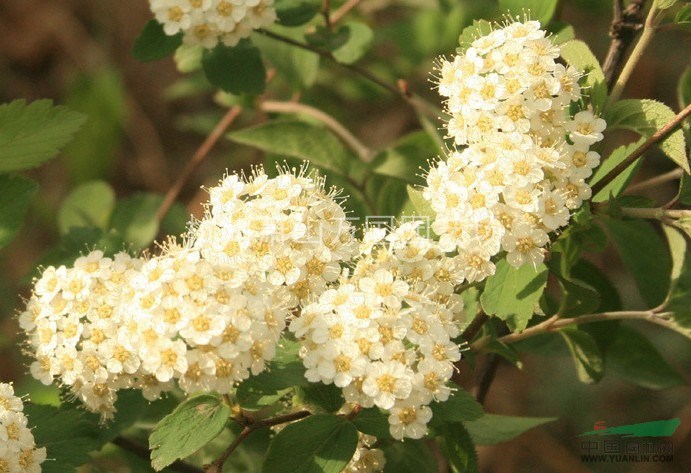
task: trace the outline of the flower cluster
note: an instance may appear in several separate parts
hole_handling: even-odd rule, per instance
[[[213,48],[220,42],[228,46],[235,46],[241,39],[249,37],[253,30],[268,26],[276,21],[276,12],[274,6],[274,0],[150,0],[150,7],[158,22],[162,24],[166,35],[175,35],[182,31],[184,43],[194,45],[199,44],[206,48]]]
[[[41,473],[41,464],[46,460],[46,448],[36,448],[33,434],[27,426],[28,422],[23,410],[24,406],[22,400],[14,395],[12,384],[0,383],[0,472],[35,473]]]
[[[20,316],[20,325],[28,333],[30,350],[37,360],[31,366],[31,375],[49,385],[56,377],[91,409],[107,417],[113,414],[118,389],[139,388],[149,400],[173,388],[175,380],[185,392],[205,391],[230,392],[237,383],[264,370],[266,360],[271,360],[291,309],[308,294],[322,292],[340,273],[340,261],[357,251],[357,243],[338,203],[324,189],[322,179],[286,172],[271,180],[259,169],[247,181],[234,174],[210,190],[211,200],[206,217],[193,227],[184,246],[169,242],[159,256],[147,259],[120,253],[109,259],[98,250],[77,259],[73,267],[47,267],[38,281],[24,311]]]
[[[308,173],[305,167],[298,170],[281,169],[277,177],[270,179],[261,169],[257,169],[246,179],[234,174],[228,176],[217,186],[210,189],[210,201],[206,214],[193,231],[193,247],[200,251],[203,258],[217,265],[229,266],[248,272],[259,270],[266,274],[266,281],[275,286],[286,286],[294,296],[293,305],[305,300],[308,294],[319,294],[325,290],[327,284],[336,280],[341,272],[340,262],[350,261],[357,252],[357,243],[353,235],[353,228],[337,199],[337,190],[326,191],[323,177]]]
[[[371,447],[378,441],[376,437],[360,433],[356,450],[352,458],[342,473],[375,473],[383,470],[386,463],[384,452],[380,449]]]
[[[385,236],[383,231],[371,230],[364,237],[361,256],[351,272],[344,272],[337,287],[328,289],[303,307],[301,315],[290,322],[290,329],[302,343],[300,354],[306,369],[305,376],[309,381],[335,385],[343,390],[346,401],[366,407],[376,406],[389,411],[390,432],[394,438],[421,438],[427,432],[426,425],[433,415],[428,405],[434,400],[445,401],[451,392],[447,384],[454,370],[453,363],[461,358],[459,346],[452,340],[459,335],[463,317],[462,303],[452,291],[458,280],[454,272],[455,261],[445,256],[436,243],[416,234],[417,223],[407,223]]]
[[[502,250],[506,251],[509,263],[517,267],[525,263],[539,264],[543,260],[549,233],[566,225],[573,210],[592,194],[586,180],[601,157],[589,148],[602,139],[605,122],[586,109],[570,117],[569,106],[581,97],[578,71],[557,62],[560,51],[545,34],[537,21],[513,22],[478,38],[464,52],[441,64],[439,90],[451,119],[447,125],[448,133],[462,149],[455,149],[446,161],[441,161],[429,171],[424,195],[437,215],[432,227],[440,237],[441,248],[446,251],[457,251],[462,259],[466,281],[480,281],[495,271],[490,258]]]

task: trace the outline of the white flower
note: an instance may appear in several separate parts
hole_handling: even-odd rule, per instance
[[[388,420],[391,427],[390,432],[395,439],[403,439],[404,437],[416,439],[420,439],[426,435],[427,429],[426,425],[432,417],[432,410],[427,406],[408,401],[409,402],[400,402],[391,408],[390,414]]]
[[[363,382],[362,389],[364,393],[372,398],[377,406],[384,409],[392,409],[396,399],[406,399],[412,390],[412,372],[401,363],[394,361],[386,362],[373,363],[368,366],[366,377]]]

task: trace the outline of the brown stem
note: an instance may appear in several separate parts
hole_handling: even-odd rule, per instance
[[[681,168],[675,168],[675,169],[664,174],[650,178],[648,179],[632,185],[627,188],[627,193],[631,193],[640,192],[652,188],[656,187],[667,182],[679,179],[683,176],[684,172]]]
[[[114,439],[110,442],[115,445],[134,454],[135,455],[149,462],[151,461],[150,456],[150,451],[146,446],[127,438],[119,436]],[[183,473],[204,473],[202,469],[179,460],[166,467],[169,469]]]
[[[326,27],[329,30],[333,29],[332,28],[332,21],[330,17],[330,0],[322,0],[322,14],[324,18]]]
[[[489,316],[482,311],[480,311],[462,333],[462,336],[466,341],[471,342],[479,332],[487,321],[489,320]]]
[[[475,398],[480,404],[484,404],[491,385],[496,375],[501,359],[499,355],[492,353],[490,353],[486,358],[478,378],[477,386],[475,392]]]
[[[614,0],[614,12],[610,30],[611,43],[607,54],[603,64],[603,70],[608,88],[611,88],[617,77],[622,62],[628,49],[635,39],[644,24],[644,17],[643,12],[646,0],[634,0],[624,9],[622,0]]]
[[[300,411],[272,418],[255,421],[250,421],[222,454],[209,465],[205,465],[203,473],[221,473],[225,462],[237,447],[250,435],[255,431],[264,428],[286,423],[301,419],[312,414],[308,411]]]
[[[337,9],[335,10],[331,16],[331,23],[332,25],[339,22],[341,18],[347,14],[347,13],[358,5],[359,5],[362,0],[348,0],[342,5]]]
[[[678,114],[669,122],[657,131],[623,161],[592,186],[592,196],[596,195],[654,145],[669,136],[691,113],[691,103],[687,107]]]
[[[211,133],[197,150],[166,194],[157,212],[156,216],[158,221],[162,221],[181,192],[184,186],[206,157],[210,151],[242,111],[242,107],[236,105],[231,107],[219,122]]]

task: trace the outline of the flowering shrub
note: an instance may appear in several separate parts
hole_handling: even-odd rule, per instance
[[[60,386],[59,405],[24,404],[9,384],[0,384],[0,472],[70,472],[87,463],[121,464],[124,457],[108,458],[107,442],[146,458],[144,469],[218,473],[231,470],[279,473],[478,471],[476,444],[503,442],[554,419],[505,416],[485,412],[483,404],[500,358],[520,368],[521,342],[539,335],[556,341],[572,358],[580,382],[597,383],[608,369],[644,387],[671,387],[685,381],[644,336],[618,320],[641,319],[689,337],[689,272],[685,235],[691,235],[689,168],[684,122],[691,113],[688,69],[680,84],[681,112],[649,99],[619,99],[639,59],[660,24],[687,25],[690,7],[675,7],[673,0],[655,0],[648,11],[639,42],[618,71],[632,37],[615,36],[604,68],[568,25],[553,21],[557,0],[500,0],[504,21],[452,25],[459,36],[457,54],[438,58],[433,87],[442,98],[429,101],[404,79],[395,84],[359,63],[377,35],[364,21],[341,21],[347,14],[374,21],[354,0],[333,5],[315,0],[150,0],[152,18],[134,45],[133,56],[148,62],[174,54],[178,69],[189,76],[175,91],[208,91],[227,110],[214,129],[209,128],[207,138],[165,196],[148,193],[117,199],[111,186],[99,180],[75,187],[56,214],[62,244],[43,259],[18,317],[31,376],[46,386]],[[373,150],[326,111],[300,101],[314,83],[322,61],[350,74],[397,97],[414,112],[421,128],[385,149]],[[46,101],[0,105],[1,172],[31,168],[53,157],[84,124],[84,116]],[[206,190],[208,199],[192,219],[174,203],[194,170],[221,138],[266,151],[266,160],[226,174]],[[679,169],[636,185],[641,189],[682,176],[678,196],[658,207],[641,196],[624,195],[643,157],[655,144]],[[37,185],[21,175],[0,174],[0,244],[6,244],[17,232]],[[618,251],[646,308],[639,310],[622,303],[607,274],[583,257],[603,252],[609,240]],[[612,150],[602,145],[621,127],[639,134],[641,140]],[[656,365],[631,369],[632,352]],[[467,372],[478,370],[480,380],[471,392]],[[254,125],[227,132],[240,116]],[[342,86],[326,75],[320,86]],[[177,212],[177,232],[166,229]],[[612,321],[605,332],[588,328]],[[271,100],[288,90],[290,101]],[[661,233],[643,219],[657,220]]]

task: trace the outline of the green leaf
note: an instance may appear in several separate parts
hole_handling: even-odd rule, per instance
[[[88,452],[96,450],[100,447],[98,424],[94,423],[86,412],[70,405],[64,405],[59,408],[54,406],[25,403],[24,412],[28,418],[28,424],[32,431],[36,445],[46,447],[48,460],[41,465],[42,473],[70,473],[75,472],[76,468],[92,460]]]
[[[106,177],[111,171],[115,162],[115,153],[121,139],[128,108],[125,89],[120,73],[113,68],[102,68],[95,72],[79,76],[70,89],[67,104],[71,109],[84,113],[88,118],[82,129],[65,149],[66,163],[71,181],[78,183]]]
[[[181,32],[177,34],[170,36],[165,33],[162,25],[157,21],[152,19],[147,23],[134,44],[132,50],[133,57],[142,62],[149,62],[159,60],[173,54],[182,43],[183,34]]]
[[[491,445],[510,440],[518,436],[526,431],[543,424],[557,420],[553,417],[545,418],[507,416],[490,414],[486,414],[478,420],[465,422],[464,424],[475,444],[486,445]]]
[[[514,268],[503,258],[496,263],[496,272],[486,280],[485,289],[480,300],[484,311],[489,315],[494,315],[505,321],[513,331],[520,331],[524,330],[537,307],[547,282],[548,271],[545,265],[541,264],[535,267],[527,263],[519,268]]]
[[[691,205],[691,176],[684,174],[681,179],[680,185],[679,198],[680,203],[687,205]]]
[[[327,385],[319,383],[310,383],[296,388],[299,398],[303,403],[321,410],[328,413],[334,413],[340,409],[345,402],[341,389],[332,384]],[[308,409],[313,412],[313,409]]]
[[[390,430],[390,426],[388,420],[388,414],[375,407],[362,409],[360,413],[351,421],[361,433],[374,436],[381,439],[391,437]]]
[[[575,39],[575,31],[572,25],[568,23],[560,21],[553,21],[548,25],[547,30],[550,34],[549,37],[554,44],[559,45],[571,40]]]
[[[640,220],[629,220],[625,221],[608,218],[602,218],[611,240],[614,244],[624,264],[630,272],[644,300],[649,307],[657,307],[665,298],[670,285],[671,263],[669,252],[660,237],[649,222]]]
[[[184,458],[192,454],[214,439],[224,429],[230,414],[230,408],[218,395],[202,394],[188,399],[179,405],[172,413],[167,416],[154,428],[149,439],[151,454],[152,466],[158,472],[178,459]]]
[[[424,184],[424,180],[421,176],[423,170],[427,168],[428,161],[438,156],[438,148],[433,139],[425,131],[417,131],[403,137],[392,147],[382,152],[374,159],[372,166],[375,173],[404,180],[411,184],[420,185]]]
[[[672,295],[682,274],[687,254],[687,245],[686,238],[676,229],[668,225],[663,225],[663,231],[665,234],[669,246],[672,264],[670,280],[669,298]]]
[[[592,198],[593,202],[604,202],[610,199],[610,197],[617,197],[622,194],[633,178],[638,170],[642,162],[642,157],[635,161],[613,180],[608,184]],[[636,142],[621,146],[615,149],[596,169],[590,181],[590,185],[593,186],[625,159],[645,141],[645,138],[641,138]]]
[[[129,428],[133,426],[146,411],[151,408],[151,403],[144,399],[140,390],[134,389],[129,389],[118,392],[118,398],[115,404],[116,411],[115,418],[101,427],[99,434],[99,441],[103,444],[108,443]],[[94,421],[99,422],[98,417],[94,414]]]
[[[606,119],[609,131],[620,128],[633,131],[647,138],[674,118],[675,114],[666,104],[649,99],[625,99],[615,103],[607,110]],[[691,173],[686,152],[686,145],[683,130],[677,130],[665,139],[659,146],[663,153],[688,173]]]
[[[395,442],[383,448],[386,460],[383,473],[438,473],[437,462],[424,440],[418,440],[406,439],[405,443],[401,442]]]
[[[57,215],[58,224],[61,234],[65,234],[73,227],[94,227],[102,229],[106,229],[112,211],[115,205],[115,194],[110,185],[103,181],[93,181],[81,185],[72,190],[62,203]]]
[[[503,10],[508,10],[510,15],[516,18],[522,18],[526,13],[530,19],[539,21],[542,25],[546,25],[554,15],[558,0],[499,0],[499,7]]]
[[[651,342],[639,332],[626,326],[620,326],[616,332],[616,336],[607,348],[606,355],[608,369],[625,379],[648,389],[662,389],[687,384],[677,370],[670,366]]]
[[[275,357],[268,365],[267,370],[244,381],[238,388],[236,394],[237,400],[244,409],[257,410],[273,404],[286,394],[288,390],[298,386],[304,387],[310,385],[304,376],[305,369],[298,355],[299,344],[288,340],[282,340],[277,348]]]
[[[475,446],[468,432],[461,423],[455,423],[449,425],[442,429],[440,438],[442,447],[455,473],[473,473],[477,471],[478,467],[478,460]]]
[[[679,80],[677,91],[679,105],[682,110],[691,103],[691,65],[687,66]],[[691,3],[688,7],[690,16],[691,16]],[[690,22],[691,25],[691,19]]]
[[[367,53],[372,43],[374,35],[370,27],[362,22],[348,22],[339,28],[338,33],[344,35],[347,39],[339,46],[331,51],[338,62],[346,64],[351,64],[356,62]]]
[[[337,137],[323,127],[296,120],[273,120],[264,124],[244,129],[227,134],[228,138],[235,142],[256,147],[264,151],[311,162],[324,169],[343,175],[347,175],[349,166],[349,159],[354,159]]]
[[[597,59],[589,48],[587,44],[579,40],[572,40],[560,45],[561,55],[568,64],[585,74],[580,83],[584,89],[584,94],[589,95],[592,104],[596,112],[602,111],[607,98],[607,87],[604,74],[600,65]]]
[[[4,174],[0,174],[0,249],[10,243],[19,231],[24,221],[24,218],[31,202],[38,189],[38,184],[34,181],[24,177]]]
[[[294,90],[305,90],[312,86],[316,80],[318,73],[320,58],[316,53],[295,47],[289,44],[277,41],[262,35],[256,35],[252,38],[264,55],[275,68],[280,76],[284,78]],[[280,28],[275,25],[272,29],[284,36],[297,40],[302,40],[303,32],[301,28]]]
[[[672,321],[676,326],[674,328],[687,337],[691,339],[691,259],[686,257],[681,274],[670,297],[669,302],[666,309],[673,313]]]
[[[206,50],[202,45],[186,45],[184,44],[175,51],[174,58],[178,71],[185,74],[193,72],[201,69],[203,55]],[[195,78],[202,79],[197,81],[193,82],[195,88],[199,88],[204,90],[209,86],[203,75],[195,76]]]
[[[236,95],[245,94],[258,95],[264,92],[266,83],[266,72],[259,49],[254,46],[249,40],[241,40],[239,44],[233,47],[228,47],[221,44],[203,53],[202,66],[207,78],[211,84],[225,91]]]
[[[658,9],[661,10],[669,9],[670,8],[676,4],[678,0],[655,0],[653,6],[653,7]]]
[[[489,34],[493,28],[491,23],[485,20],[473,20],[473,24],[465,28],[464,28],[458,40],[460,47],[456,49],[458,53],[462,52],[469,47],[474,40],[481,36]]]
[[[483,350],[492,353],[499,355],[519,369],[523,369],[523,364],[520,360],[519,355],[515,348],[511,345],[506,344],[497,340],[498,339],[492,339],[484,346]]]
[[[8,104],[0,105],[0,172],[3,172],[33,168],[54,157],[62,147],[68,143],[83,124],[86,117],[79,113],[71,111],[62,106],[53,106],[51,100],[38,100],[28,104],[23,100],[16,100]]]
[[[481,406],[470,393],[461,388],[457,388],[445,403],[436,401],[431,404],[433,415],[433,421],[448,423],[452,423],[479,419],[483,414],[482,404]]]
[[[316,414],[294,423],[288,425],[278,433],[271,443],[262,470],[265,473],[340,473],[352,457],[357,447],[358,439],[358,432],[354,425],[343,417],[327,414]]]
[[[436,218],[436,215],[432,208],[430,203],[423,196],[423,192],[409,185],[407,188],[408,196],[416,212],[415,216],[420,217],[427,217],[433,220]]]
[[[125,241],[134,245],[135,249],[142,249],[148,247],[157,235],[159,228],[159,224],[156,215],[158,209],[163,199],[162,197],[154,194],[144,193],[139,193],[128,198],[118,201],[113,211],[110,221],[110,226],[119,232]]]
[[[302,25],[310,21],[319,11],[322,4],[320,0],[278,0],[275,6],[277,15],[280,23],[286,26],[297,26]]]
[[[558,331],[566,343],[571,353],[576,369],[578,377],[581,382],[590,384],[598,382],[602,379],[604,372],[604,361],[602,355],[598,346],[594,339],[586,332],[575,327],[566,327]]]
[[[687,2],[677,13],[674,20],[675,23],[686,30],[691,29],[691,3]]]

